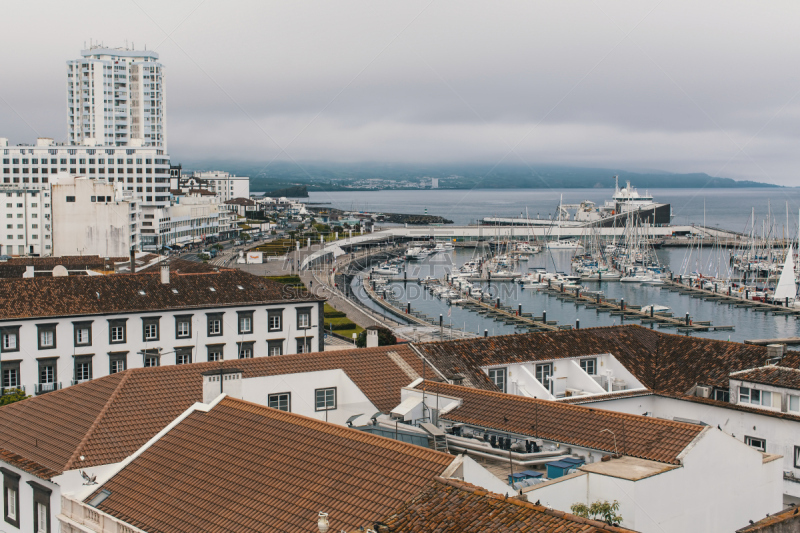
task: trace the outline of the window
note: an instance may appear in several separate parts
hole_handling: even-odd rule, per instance
[[[9,388],[20,388],[20,361],[2,361],[0,364],[2,367],[2,386],[4,389]]]
[[[160,356],[157,352],[151,351],[146,350],[143,355],[143,366],[147,368],[160,366]]]
[[[309,329],[311,326],[311,308],[297,308],[297,329]]]
[[[3,475],[4,509],[4,521],[16,528],[20,528],[20,522],[19,517],[20,513],[19,492],[19,485],[20,475],[6,468],[0,467],[0,471]]]
[[[502,392],[506,393],[506,368],[501,368],[497,369],[489,369],[489,378]]]
[[[176,325],[176,338],[192,338],[192,315],[175,315]]]
[[[253,311],[237,311],[238,319],[238,334],[248,334],[253,332]]]
[[[223,330],[222,319],[223,313],[207,313],[208,329],[208,336],[219,336],[223,335]]]
[[[109,352],[109,374],[112,374],[124,371],[127,367],[127,352]]]
[[[34,496],[34,526],[33,530],[37,533],[50,533],[51,529],[50,518],[50,496],[52,491],[48,488],[33,481],[26,482],[33,488]]]
[[[800,396],[792,395],[788,395],[787,406],[788,410],[792,412],[800,412]]]
[[[550,379],[552,375],[552,363],[546,364],[536,364],[536,379],[550,391]]]
[[[1,339],[0,350],[3,353],[19,351],[19,326],[15,326],[11,327],[6,327],[0,328],[0,341]]]
[[[768,391],[764,391],[752,388],[744,387],[740,387],[739,398],[739,403],[748,403],[768,407],[773,407],[773,394]],[[775,393],[774,399],[780,402],[780,395]]]
[[[47,359],[39,359],[39,380],[37,388],[37,393],[49,392],[60,388],[57,383],[57,358],[49,358]]]
[[[323,411],[336,409],[336,388],[315,389],[315,411]]]
[[[253,358],[254,350],[254,342],[237,342],[237,348],[238,358],[241,359]]]
[[[88,381],[92,379],[92,355],[74,356],[74,376],[73,385]]]
[[[800,446],[794,446],[794,467],[796,468],[800,468]]]
[[[74,342],[75,346],[89,346],[92,344],[91,333],[91,321],[84,321],[82,322],[73,322],[74,330]]]
[[[66,202],[75,202],[75,196],[66,196]]]
[[[282,331],[282,315],[283,309],[279,310],[268,310],[268,331]]]
[[[746,444],[762,452],[766,452],[766,441],[760,438],[745,436],[744,440],[745,444]]]
[[[580,359],[580,365],[581,369],[590,375],[596,375],[597,371],[597,361],[594,357],[590,359]]]
[[[109,320],[109,344],[120,344],[126,342],[126,319],[115,319],[113,320]]]
[[[272,394],[268,395],[268,406],[272,408],[288,412],[291,411],[291,393],[282,393]]]
[[[730,402],[730,394],[728,390],[724,389],[714,388],[714,399],[718,401],[726,402]]]
[[[143,326],[143,341],[154,341],[159,340],[159,323],[160,317],[148,317],[142,318]]]
[[[268,355],[270,356],[283,355],[283,340],[268,340]]]
[[[304,337],[304,338],[296,338],[297,344],[297,353],[310,353],[312,350],[312,342],[313,338]]]
[[[182,348],[176,348],[176,365],[188,364],[192,363],[192,347],[186,347]]]
[[[38,330],[39,348],[40,350],[45,349],[52,349],[56,348],[56,324],[43,324],[41,325],[37,325]]]
[[[214,345],[207,345],[208,353],[208,362],[215,361],[220,361],[224,359],[223,348],[224,350],[224,344],[218,344]]]

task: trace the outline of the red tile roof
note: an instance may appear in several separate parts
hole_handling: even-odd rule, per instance
[[[400,390],[422,374],[422,365],[418,356],[406,345],[375,348],[312,353],[151,368],[132,369],[11,404],[0,408],[0,458],[28,472],[47,479],[66,470],[118,462],[134,452],[196,401],[202,401],[202,373],[220,367],[241,369],[244,378],[337,369],[343,370],[381,412],[388,412],[400,402]]]
[[[734,371],[764,365],[767,357],[766,347],[680,335],[668,334],[634,325],[540,333],[518,334],[444,342],[415,344],[430,362],[447,376],[462,374],[465,378],[464,385],[490,390],[498,390],[480,367],[498,364],[557,359],[611,353],[642,383],[653,391],[680,394],[685,393],[698,383],[727,388],[729,374]]]
[[[190,308],[222,307],[271,303],[289,301],[300,302],[325,300],[304,291],[296,289],[236,270],[222,270],[217,272],[171,275],[169,284],[161,284],[159,274],[119,274],[103,276],[48,277],[19,280],[0,280],[0,299],[4,304],[0,309],[0,320],[30,318],[155,311]]]
[[[781,366],[766,366],[732,373],[730,378],[755,383],[766,384],[778,387],[800,390],[800,369],[789,368]]]
[[[617,449],[621,454],[670,464],[680,464],[679,454],[704,430],[703,426],[555,402],[441,383],[425,381],[415,388],[462,399],[463,404],[439,417],[445,419],[500,431],[505,431],[537,438],[615,453],[615,436]],[[605,428],[614,433],[602,432]]]
[[[493,532],[516,533],[546,533],[557,532],[564,533],[627,532],[631,530],[584,518],[530,503],[505,495],[495,494],[465,482],[437,477],[421,493],[405,503],[394,513],[381,521],[386,527],[376,526],[377,533],[399,532],[408,533],[472,533]]]
[[[328,513],[332,532],[370,525],[415,494],[435,476],[441,474],[454,459],[451,455],[309,418],[226,397],[208,413],[195,411],[97,490],[107,489],[111,493],[97,508],[141,529],[152,532],[224,531],[249,532],[278,531],[315,531],[319,511]]]

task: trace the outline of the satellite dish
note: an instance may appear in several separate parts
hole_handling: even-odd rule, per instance
[[[68,276],[68,272],[67,268],[61,265],[58,265],[53,268],[52,275],[54,277],[66,277]]]

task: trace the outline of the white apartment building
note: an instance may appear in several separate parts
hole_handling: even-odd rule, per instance
[[[142,223],[142,245],[144,250],[153,251],[159,250],[163,247],[181,246],[192,243],[200,243],[211,237],[216,238],[220,236],[221,224],[224,232],[231,224],[229,215],[222,217],[223,212],[218,196],[201,194],[175,195],[174,203],[167,207],[145,207]]]
[[[203,274],[171,272],[165,265],[160,272],[95,276],[45,277],[0,280],[2,294],[10,294],[0,316],[0,358],[4,388],[23,387],[28,394],[40,394],[118,372],[125,369],[320,351],[324,349],[322,309],[324,300],[237,270],[225,270]]]
[[[68,173],[120,184],[146,205],[169,205],[170,200],[169,183],[170,161],[164,150],[156,147],[129,147],[124,148],[98,147],[58,144],[48,138],[39,138],[34,146],[21,144],[11,147],[7,138],[0,138],[0,152],[2,156],[2,184],[33,189],[40,189],[50,182],[50,176],[59,173]]]
[[[52,254],[53,240],[52,236],[51,205],[50,190],[48,184],[44,184],[41,189],[24,187],[20,185],[2,184],[0,188],[0,222],[4,225],[0,234],[0,255],[15,256],[29,255],[34,256],[46,256]]]
[[[195,171],[193,174],[176,179],[171,179],[171,188],[187,191],[191,189],[204,189],[213,192],[219,196],[222,202],[236,198],[249,198],[250,192],[249,181],[249,177],[236,176],[224,171]]]
[[[52,186],[53,254],[57,256],[74,255],[97,255],[103,257],[119,257],[127,255],[132,247],[139,250],[141,245],[140,224],[141,206],[131,192],[125,190],[121,183],[111,183],[85,177],[75,177],[67,174],[57,176]]]
[[[160,63],[156,52],[94,46],[81,51],[81,59],[67,61],[67,115],[69,143],[74,145],[107,146],[138,146],[166,148],[166,110],[164,84],[164,66]]]

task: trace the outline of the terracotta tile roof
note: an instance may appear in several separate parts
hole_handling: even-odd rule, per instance
[[[370,525],[414,495],[435,476],[441,474],[454,459],[451,455],[309,418],[226,397],[208,412],[194,412],[98,489],[110,490],[110,494],[97,508],[148,532],[228,531],[245,532],[282,531],[315,531],[318,512],[328,512],[332,532]]]
[[[23,274],[28,266],[34,266],[36,277],[45,276],[51,276],[52,269],[57,265],[65,266],[69,270],[100,270],[107,269],[113,271],[115,263],[130,260],[125,257],[110,257],[107,262],[104,257],[94,256],[61,256],[59,257],[27,258],[13,258],[7,261],[0,262],[0,278],[22,279]],[[72,271],[69,275],[76,275]]]
[[[227,269],[198,261],[192,261],[176,257],[166,261],[147,266],[138,271],[137,274],[146,273],[160,272],[161,267],[167,265],[170,267],[170,273],[207,273],[225,270],[229,271],[234,269]]]
[[[481,532],[528,533],[542,533],[561,532],[565,533],[622,532],[631,531],[625,528],[611,526],[599,521],[585,519],[577,516],[490,492],[465,482],[456,480],[447,480],[437,476],[422,492],[402,505],[396,512],[381,521],[388,527],[377,527],[377,533],[425,533],[434,531],[438,533],[477,533]]]
[[[753,533],[757,532],[774,533],[780,533],[800,530],[800,508],[793,506],[785,509],[760,520],[750,525],[737,530],[736,533]]]
[[[498,390],[479,367],[495,364],[557,359],[611,353],[645,386],[657,392],[685,393],[698,383],[727,388],[729,374],[735,371],[764,365],[767,357],[766,347],[680,335],[668,334],[635,325],[628,325],[542,333],[519,334],[436,343],[414,344],[430,362],[447,376],[458,374],[465,376],[464,385],[490,390]]]
[[[0,408],[0,459],[9,457],[15,460],[9,462],[35,475],[46,478],[70,469],[118,462],[131,454],[195,402],[202,401],[202,373],[221,366],[241,369],[244,378],[337,369],[342,369],[381,411],[388,412],[400,402],[400,389],[410,384],[423,370],[418,356],[407,346],[385,347],[312,353],[163,367],[132,369],[12,404]],[[77,460],[82,455],[86,457],[84,461]]]
[[[779,366],[766,366],[732,373],[729,378],[756,383],[766,384],[778,387],[800,390],[800,370],[796,369]]]
[[[159,274],[120,274],[103,276],[51,277],[16,280],[0,280],[0,299],[4,304],[0,309],[0,320],[62,316],[74,316],[105,313],[145,312],[175,309],[234,306],[291,301],[323,301],[309,293],[236,270],[224,270],[217,273],[170,275],[170,284],[161,284]]]
[[[251,206],[255,206],[256,202],[248,198],[239,197],[225,201],[224,204],[233,205]]]
[[[680,464],[679,455],[703,430],[702,426],[549,401],[440,383],[426,381],[415,387],[430,392],[463,399],[462,405],[440,416],[445,419],[498,430],[614,453],[614,436],[601,430],[608,429],[615,434],[619,454],[671,464]]]

